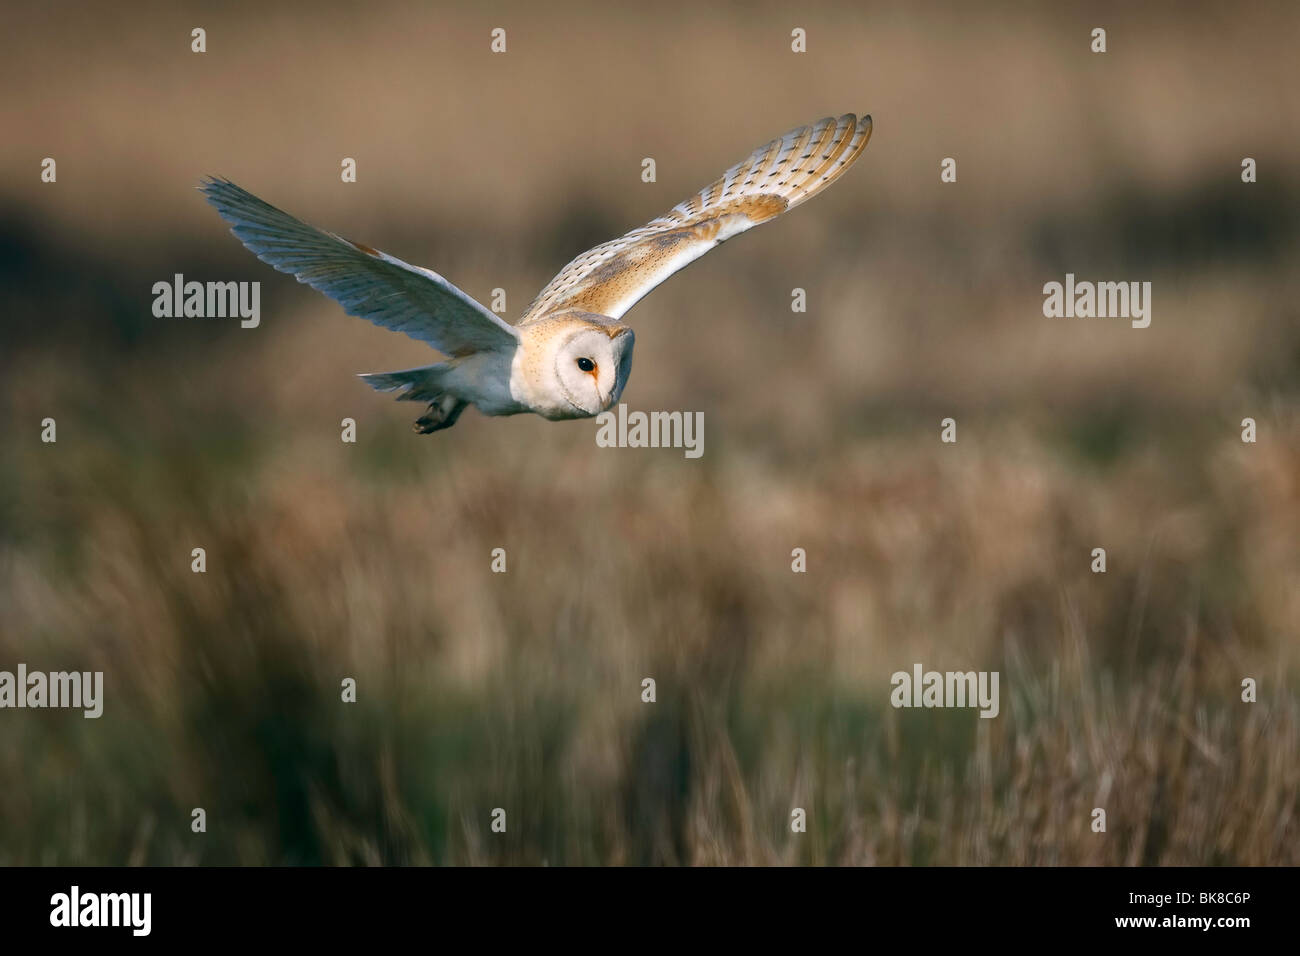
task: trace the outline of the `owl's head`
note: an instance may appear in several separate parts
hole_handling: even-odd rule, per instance
[[[570,319],[562,335],[556,337],[553,357],[555,378],[564,399],[579,415],[593,416],[612,407],[619,399],[629,377],[634,343],[634,334],[630,328],[612,320],[596,321],[585,319]]]

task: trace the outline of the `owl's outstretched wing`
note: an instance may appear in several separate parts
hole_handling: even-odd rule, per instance
[[[226,179],[208,178],[199,187],[243,244],[265,262],[338,301],[348,314],[366,319],[385,328],[404,333],[454,357],[488,349],[513,349],[519,338],[514,328],[435,272],[412,265],[374,249],[308,225],[270,205]]]
[[[871,134],[871,116],[847,114],[795,129],[760,148],[713,183],[656,220],[587,251],[572,261],[545,287],[524,315],[521,325],[561,309],[579,309],[618,319],[657,285],[722,242],[799,205],[834,182],[859,157]]]

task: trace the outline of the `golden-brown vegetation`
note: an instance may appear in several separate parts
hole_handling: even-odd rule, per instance
[[[1292,7],[1259,5],[1248,18],[1185,5],[1105,12],[1112,52],[1089,55],[1087,10],[906,6],[882,10],[740,8],[472,9],[155,10],[125,30],[107,7],[14,10],[1,64],[0,129],[0,267],[9,313],[0,370],[0,665],[104,670],[105,715],[0,711],[0,863],[398,863],[1297,864],[1300,802],[1300,547],[1300,279],[1296,272],[1298,79]],[[716,251],[640,304],[629,406],[705,412],[706,454],[596,448],[594,423],[465,417],[432,439],[410,434],[411,407],[371,393],[352,373],[422,364],[424,347],[366,324],[252,259],[190,187],[205,173],[223,173],[293,213],[439,271],[481,299],[499,285],[516,311],[571,254],[662,212],[766,138],[831,111],[871,111],[877,131],[861,163],[825,197]],[[1043,318],[1041,284],[1064,275],[1154,281],[1153,325]],[[263,324],[152,318],[150,285],[173,275],[263,281]],[[1000,670],[1002,714],[890,708],[889,675],[918,661],[940,670]],[[491,58],[487,30],[507,26],[511,52]],[[809,29],[810,53],[787,53],[791,25]],[[207,26],[209,53],[189,53],[189,28]],[[1239,183],[1241,157],[1259,159],[1260,183]],[[358,158],[359,183],[338,183],[341,157]],[[942,157],[958,158],[958,184],[938,183]],[[37,180],[44,155],[58,157],[58,184]],[[508,834],[487,831],[491,808],[508,809]],[[957,445],[937,441],[944,416],[958,419]],[[791,808],[808,809],[808,834],[790,834]],[[342,677],[358,679],[358,703],[338,702]],[[342,417],[358,420],[357,445],[338,441]],[[789,312],[791,288],[808,289],[809,312]],[[645,155],[658,159],[659,183],[639,183]],[[43,417],[58,420],[58,444],[38,441]],[[1107,574],[1088,571],[1092,548],[1107,548]],[[1259,680],[1259,702],[1240,701],[1241,678]],[[808,573],[790,573],[791,548],[807,549]],[[1238,438],[1244,416],[1259,421],[1257,445]],[[208,810],[208,834],[189,832],[195,806]],[[640,702],[641,678],[657,679],[657,703]],[[190,549],[202,546],[208,573],[190,573]],[[496,547],[508,550],[508,574],[489,571]],[[1096,806],[1107,808],[1108,833],[1088,829]]]

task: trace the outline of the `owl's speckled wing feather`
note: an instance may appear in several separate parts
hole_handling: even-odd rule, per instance
[[[307,225],[226,180],[213,178],[198,187],[231,227],[236,237],[262,260],[341,303],[346,312],[427,343],[442,352],[457,357],[492,349],[511,351],[519,339],[515,329],[434,271],[411,265],[379,251]]]
[[[859,157],[871,134],[871,117],[847,114],[795,129],[761,147],[714,182],[658,219],[590,250],[573,260],[545,287],[524,315],[521,325],[562,309],[578,309],[620,319],[634,304],[664,280],[722,242],[799,205],[834,182]]]

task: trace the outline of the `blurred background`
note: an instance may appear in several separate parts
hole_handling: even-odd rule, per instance
[[[1293,4],[900,4],[302,5],[169,3],[125,9],[65,3],[6,8],[0,62],[0,285],[0,669],[103,670],[104,717],[57,710],[0,712],[0,864],[1294,864],[1300,861],[1300,672],[1300,273],[1296,268],[1300,160],[1300,15]],[[876,131],[860,163],[822,198],[715,251],[638,305],[629,408],[703,411],[706,453],[597,448],[595,423],[464,415],[456,428],[425,438],[409,430],[420,408],[372,392],[353,375],[434,362],[424,345],[375,327],[253,259],[193,188],[203,174],[222,174],[299,217],[438,271],[483,302],[505,288],[510,319],[577,252],[657,216],[785,129],[846,111],[872,113]],[[999,670],[1002,714],[890,708],[890,675],[919,661],[929,670]],[[1043,318],[1043,283],[1078,278],[1153,282],[1152,321]],[[261,281],[262,321],[153,318],[152,284],[185,279]],[[957,419],[958,443],[939,443],[942,418]],[[492,28],[506,28],[508,53],[489,52]],[[792,808],[807,809],[808,833],[790,833]],[[1090,53],[1092,28],[1106,28],[1108,53]],[[358,680],[358,702],[340,703],[342,678]],[[491,549],[507,550],[508,573],[490,573]],[[940,183],[942,158],[957,159],[958,182]],[[507,834],[488,830],[495,807],[508,810]],[[1241,183],[1242,158],[1258,161],[1258,183]],[[357,444],[339,441],[344,416],[357,420]],[[358,182],[340,182],[342,158],[357,159]],[[39,441],[44,417],[57,419],[57,444]],[[42,158],[57,159],[57,183],[40,182]],[[1090,832],[1092,808],[1107,809],[1107,833]],[[791,313],[792,288],[807,289],[808,312]],[[657,183],[640,182],[642,158],[656,158]],[[1107,573],[1089,572],[1094,547],[1107,550]],[[191,573],[192,548],[206,548],[207,573]],[[193,807],[207,810],[207,833],[190,832]],[[1240,441],[1244,417],[1258,421],[1258,443]],[[1258,703],[1240,701],[1244,677],[1258,681]],[[807,54],[789,50],[794,27],[807,30]],[[192,28],[206,29],[207,53],[190,52]],[[791,573],[794,547],[807,549],[807,574]],[[657,680],[657,703],[640,701],[644,677]]]

